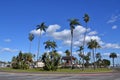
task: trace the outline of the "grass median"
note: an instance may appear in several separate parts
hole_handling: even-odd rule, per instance
[[[112,70],[107,68],[98,68],[94,70],[95,69],[88,69],[88,68],[84,70],[80,69],[57,69],[57,71],[45,71],[42,69],[29,69],[25,70],[19,69],[5,68],[0,68],[0,71],[7,72],[21,72],[34,73],[94,73],[98,72],[96,73],[103,72],[112,72]]]

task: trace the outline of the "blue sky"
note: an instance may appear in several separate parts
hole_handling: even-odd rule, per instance
[[[47,40],[53,40],[57,42],[58,47],[56,49],[63,55],[65,54],[63,53],[66,49],[70,49],[70,36],[69,23],[67,20],[71,18],[78,18],[81,24],[81,26],[76,26],[74,33],[74,46],[73,50],[74,56],[77,56],[76,49],[77,51],[77,46],[79,46],[81,42],[79,42],[83,39],[82,35],[84,34],[85,28],[85,24],[83,20],[84,13],[88,13],[90,17],[90,20],[88,24],[89,28],[86,40],[86,42],[90,40],[91,39],[95,39],[100,43],[103,48],[99,50],[96,51],[102,54],[103,58],[108,58],[109,53],[114,52],[116,52],[119,56],[120,52],[120,37],[118,36],[120,33],[120,5],[119,7],[120,0],[69,0],[1,0],[0,3],[0,60],[5,61],[11,61],[11,58],[19,53],[20,50],[24,52],[28,52],[29,50],[29,45],[28,34],[31,32],[35,34],[35,38],[32,43],[32,48],[31,52],[35,54],[37,53],[38,33],[40,31],[35,31],[36,25],[40,24],[41,22],[45,22],[45,23],[48,27],[47,32],[42,34],[41,42],[40,46],[40,56],[45,51],[43,43]],[[116,61],[120,61],[119,57]],[[91,50],[86,49],[86,52]]]

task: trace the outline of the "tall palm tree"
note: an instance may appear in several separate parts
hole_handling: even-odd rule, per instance
[[[73,67],[72,60],[72,53],[73,41],[73,31],[75,28],[75,26],[80,25],[79,20],[77,19],[70,19],[67,21],[71,22],[68,24],[70,25],[71,35],[71,48],[70,46],[71,54],[71,69]]]
[[[83,49],[84,49],[85,43],[85,39],[87,34],[87,30],[88,28],[87,23],[88,23],[90,18],[88,14],[84,14],[84,17],[83,18],[86,24],[85,28],[86,26],[86,30],[84,34],[83,43]],[[83,61],[83,70],[84,68],[84,59]],[[83,51],[83,56],[84,54],[84,50]]]
[[[109,57],[112,58],[113,66],[114,68],[114,59],[117,58],[117,54],[113,52],[111,53],[110,53]]]
[[[43,21],[41,24],[36,26],[37,28],[35,29],[40,31],[38,42],[38,48],[37,57],[37,61],[38,61],[40,49],[40,40],[42,31],[46,32],[47,27]]]
[[[87,43],[88,47],[88,48],[92,50],[93,58],[94,70],[95,68],[95,49],[97,45],[98,47],[99,43],[95,40],[91,39],[90,42]]]
[[[31,53],[31,45],[32,41],[34,38],[34,34],[30,33],[29,32],[29,37],[28,38],[30,42],[29,53]]]
[[[66,55],[66,56],[70,56],[70,51],[68,50],[65,51]]]

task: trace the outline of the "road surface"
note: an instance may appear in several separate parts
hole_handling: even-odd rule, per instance
[[[12,73],[4,72],[0,72],[0,80],[120,80],[120,73],[98,73],[94,74],[96,73],[88,74],[84,74],[86,73],[82,74],[81,73],[79,74],[39,74],[25,73]]]

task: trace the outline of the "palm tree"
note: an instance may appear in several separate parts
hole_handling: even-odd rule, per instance
[[[66,56],[70,56],[70,51],[68,50],[65,51],[66,55]]]
[[[35,62],[35,59],[36,55],[34,54],[32,55]]]
[[[84,49],[83,46],[79,46],[79,50],[78,48],[77,52],[78,50],[81,54],[83,49]]]
[[[32,57],[33,58],[32,54],[28,53],[24,53],[23,57],[24,55],[24,61],[27,63],[33,62],[33,61]]]
[[[86,67],[89,67],[89,64],[91,52],[88,52],[87,55],[86,55],[83,57],[86,62]]]
[[[98,43],[95,48],[95,56],[97,54],[96,51],[98,48],[102,48],[101,47]],[[101,56],[101,55],[100,54],[100,56]],[[97,61],[97,58],[96,59]]]
[[[28,38],[30,42],[29,53],[31,53],[31,45],[32,41],[34,38],[34,34],[30,33],[29,34],[29,38]]]
[[[45,47],[45,49],[50,49],[48,50],[52,49],[52,53],[53,51],[57,46],[56,42],[55,41],[51,41],[49,40],[45,42],[44,41]]]
[[[77,51],[80,53],[78,55],[81,59],[82,57],[82,62],[84,62],[84,57],[83,53],[82,52],[84,48],[82,47],[84,46],[79,46],[79,49]],[[84,71],[84,63],[82,65],[83,68],[82,68]]]
[[[117,54],[113,52],[111,53],[110,53],[109,57],[112,58],[113,64],[113,68],[114,66],[114,59],[117,58]]]
[[[49,54],[45,53],[42,57],[42,59],[44,63],[46,68],[48,68],[48,70],[56,70],[59,63],[60,57],[60,56],[55,49],[57,46],[56,42],[55,41],[51,41],[49,40],[45,42],[44,41],[45,49],[47,49],[51,50],[49,49],[53,50],[48,53]]]
[[[90,42],[87,43],[88,47],[88,48],[92,50],[93,58],[94,68],[95,70],[95,55],[94,57],[95,53],[96,46],[100,45],[99,44],[96,40],[91,39]]]
[[[40,48],[40,40],[42,31],[46,32],[47,27],[43,21],[39,26],[38,24],[36,30],[39,30],[40,32],[38,42],[38,49],[37,56],[37,60],[38,62]]]
[[[72,52],[73,40],[73,30],[76,28],[74,27],[81,24],[78,22],[78,19],[70,19],[67,21],[71,22],[68,24],[70,25],[71,33],[71,48],[70,46],[71,53],[71,69],[73,65],[72,64]]]
[[[85,40],[87,32],[87,27],[88,29],[87,23],[89,22],[89,18],[90,19],[88,14],[85,14],[83,18],[86,24],[86,30],[84,34],[83,43],[83,54],[84,56],[84,52]],[[83,70],[84,68],[84,59],[83,61]]]
[[[56,50],[53,51],[48,53],[44,53],[42,56],[42,60],[45,65],[43,68],[45,70],[49,70],[47,71],[51,70],[53,71],[57,70],[58,66],[60,63],[60,59],[61,55],[60,57],[59,52],[58,54]],[[49,50],[49,47],[48,48]]]
[[[23,55],[22,51],[20,51],[18,57],[19,61],[22,61],[23,57]]]
[[[96,60],[102,59],[100,58],[102,57],[100,53],[97,53],[96,56]]]
[[[100,53],[96,53],[96,60],[97,68],[99,66],[100,67],[101,58],[102,58],[101,54]]]

